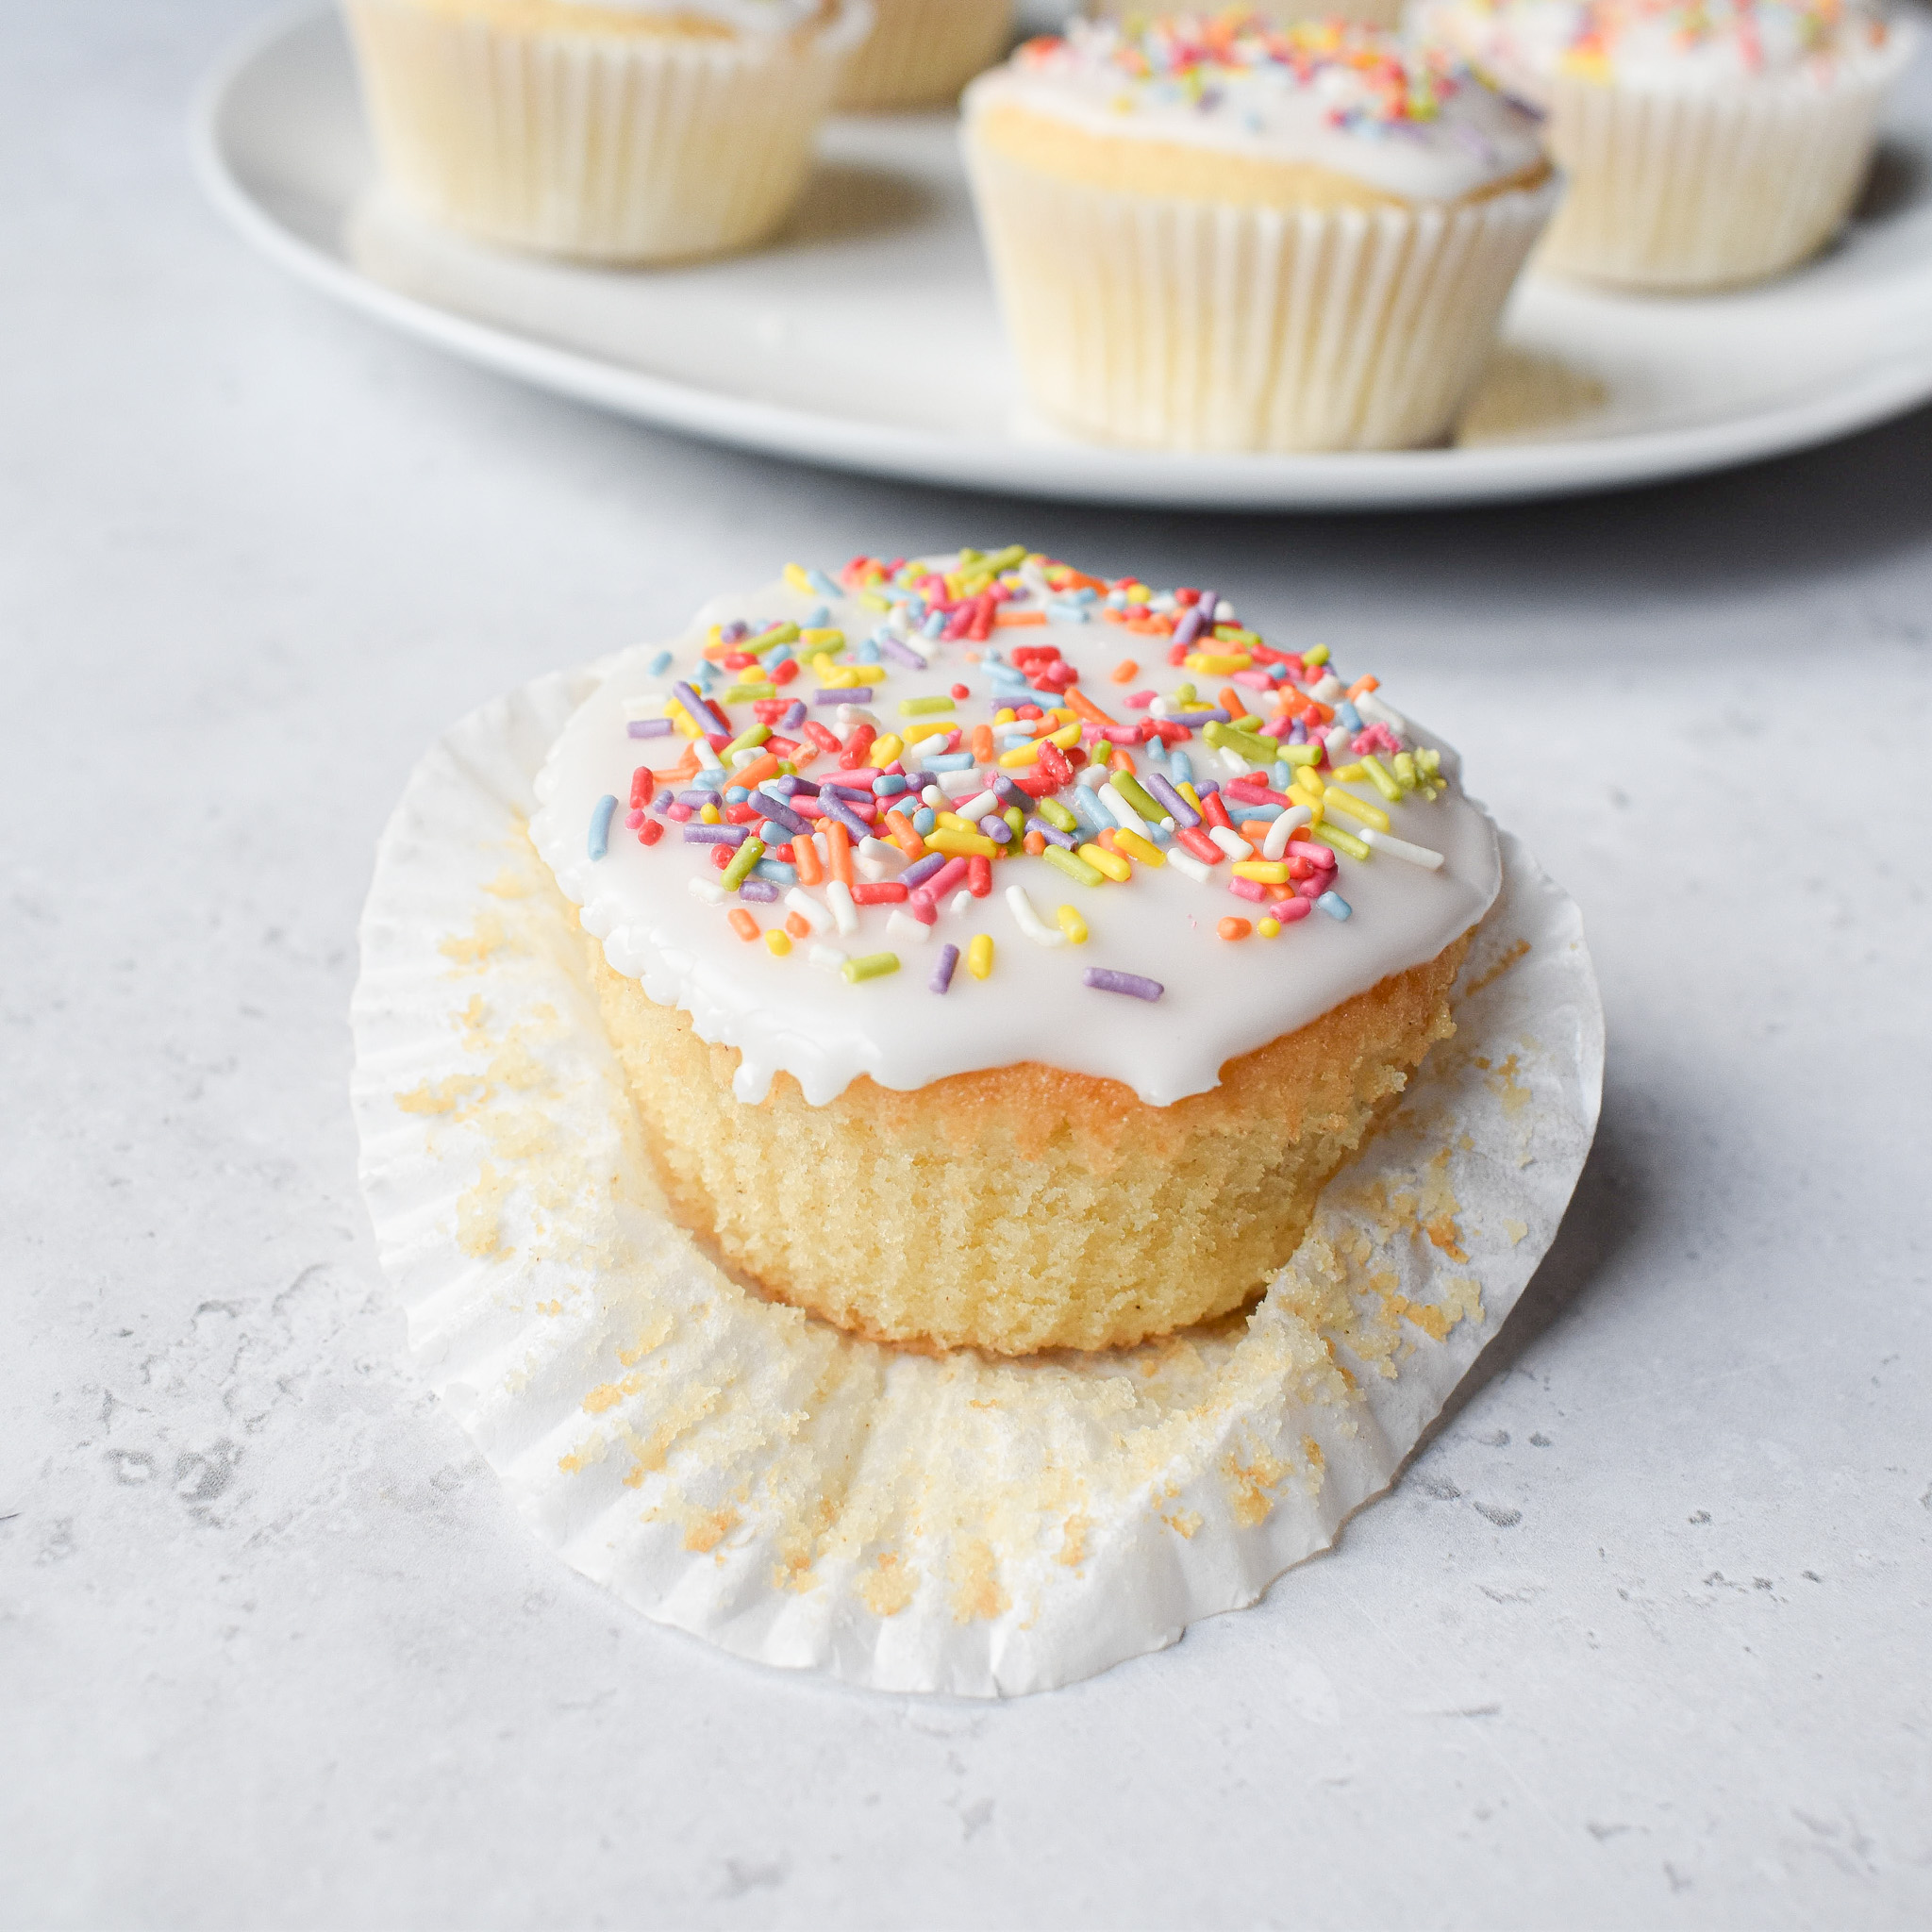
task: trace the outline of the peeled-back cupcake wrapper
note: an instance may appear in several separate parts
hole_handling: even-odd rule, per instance
[[[875,26],[846,70],[839,90],[837,104],[841,108],[875,109],[937,105],[951,102],[974,76],[997,61],[1006,51],[1014,20],[1011,0],[874,0]]]
[[[1568,175],[1568,189],[1538,258],[1540,265],[1579,276],[1641,287],[1689,289],[1723,287],[1772,275],[1803,260],[1827,241],[1856,202],[1870,164],[1883,96],[1904,56],[1903,32],[1890,58],[1865,76],[1842,75],[1822,90],[1806,77],[1727,92],[1664,92],[1559,77],[1553,91],[1548,126],[1551,154]]]
[[[1595,1131],[1602,1071],[1602,1011],[1575,907],[1506,834],[1504,893],[1479,931],[1454,1001],[1458,1035],[1436,1049],[1387,1125],[1327,1188],[1313,1233],[1247,1315],[1117,1354],[1011,1359],[899,1352],[854,1339],[738,1284],[666,1216],[587,976],[581,935],[524,829],[547,746],[597,678],[594,670],[542,679],[465,719],[425,757],[382,840],[362,926],[353,1087],[364,1190],[416,1362],[541,1538],[638,1610],[747,1657],[882,1690],[988,1696],[1052,1689],[1174,1641],[1191,1621],[1253,1603],[1282,1571],[1331,1544],[1345,1517],[1383,1489],[1516,1301],[1553,1237]]]
[[[1228,450],[1327,450],[1408,447],[1444,441],[1485,365],[1513,281],[1557,198],[1555,181],[1447,208],[1283,210],[1153,198],[1068,182],[1009,160],[968,134],[967,159],[1009,337],[1030,400],[1044,413],[1086,436],[1135,446]]]
[[[486,17],[405,0],[346,0],[374,130],[386,173],[405,195],[435,217],[491,242],[581,258],[620,262],[695,257],[750,245],[774,231],[796,200],[811,162],[814,136],[852,51],[872,23],[869,0],[843,0],[838,19],[822,33],[721,41],[684,36],[502,29]]]

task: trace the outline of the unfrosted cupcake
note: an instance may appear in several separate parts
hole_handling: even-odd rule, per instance
[[[1012,32],[1013,0],[874,0],[874,25],[846,72],[837,98],[840,108],[861,110],[910,108],[951,103],[973,77],[1000,59]]]
[[[1418,22],[1523,98],[1547,110],[1547,146],[1569,187],[1538,262],[1580,276],[1630,287],[1687,291],[1749,283],[1791,268],[1827,242],[1854,205],[1869,168],[1884,95],[1908,53],[1908,32],[1864,7],[1823,0],[1425,0]]]
[[[1212,591],[1102,581],[1018,547],[905,562],[859,558],[836,577],[794,569],[764,592],[718,600],[669,646],[627,653],[561,733],[540,777],[532,835],[587,933],[603,1016],[626,1073],[642,1131],[676,1212],[770,1294],[874,1339],[1010,1353],[1125,1344],[1239,1308],[1291,1257],[1324,1184],[1382,1117],[1449,1023],[1446,1000],[1468,939],[1500,887],[1495,829],[1456,786],[1454,758],[1382,702],[1374,676],[1342,677],[1322,649],[1273,649]]]
[[[378,155],[393,184],[435,217],[493,243],[615,264],[694,258],[742,248],[767,239],[792,208],[809,168],[814,137],[854,49],[871,24],[870,0],[345,0]]]
[[[967,91],[965,139],[970,174],[1006,322],[1029,398],[1039,409],[1086,437],[1154,448],[1276,451],[1404,447],[1444,440],[1485,363],[1510,287],[1557,197],[1533,118],[1444,56],[1412,52],[1387,32],[1324,23],[1276,28],[1253,12],[1122,25],[1073,23],[1065,38],[1034,41]]]

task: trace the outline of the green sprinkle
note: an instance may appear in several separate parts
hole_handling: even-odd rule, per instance
[[[1117,772],[1112,775],[1111,782],[1124,800],[1145,821],[1151,824],[1158,824],[1168,814],[1158,802],[1150,796],[1132,774]]]
[[[1304,664],[1310,667],[1318,667],[1328,662],[1330,655],[1328,647],[1324,644],[1318,644],[1309,650],[1301,654]]]
[[[1275,758],[1296,767],[1311,767],[1319,763],[1323,754],[1319,746],[1305,743],[1297,745],[1282,743],[1276,747]]]
[[[1217,747],[1226,746],[1253,761],[1266,764],[1274,761],[1278,748],[1275,741],[1241,729],[1231,724],[1211,722],[1203,728],[1203,736],[1208,743]]]
[[[899,970],[901,963],[897,955],[890,952],[883,952],[846,960],[841,971],[847,983],[854,983],[889,974]]]
[[[726,891],[735,891],[742,883],[764,854],[765,848],[761,841],[752,835],[743,841],[724,872],[721,883]]]
[[[1047,861],[1067,875],[1082,885],[1096,887],[1104,883],[1104,876],[1099,870],[1076,855],[1053,844],[1047,844],[1041,855]]]
[[[1008,807],[1002,815],[1016,840],[1024,837],[1024,814],[1021,808]]]
[[[1394,777],[1374,755],[1363,755],[1359,759],[1360,765],[1377,791],[1390,802],[1398,802],[1402,795],[1402,789]]]
[[[898,707],[899,716],[913,717],[942,712],[952,712],[955,708],[955,701],[949,695],[938,695],[901,700]]]
[[[723,756],[727,758],[740,750],[754,749],[763,744],[771,735],[770,727],[761,724],[755,724],[725,745]]]
[[[1214,635],[1216,641],[1231,643],[1241,649],[1250,649],[1262,641],[1257,634],[1241,625],[1216,625]]]
[[[984,570],[995,574],[1024,562],[1028,554],[1024,545],[1015,543],[977,559]]]
[[[769,682],[733,684],[725,689],[722,695],[722,703],[730,704],[768,699],[776,695],[776,687]]]
[[[1177,686],[1174,693],[1174,702],[1183,706],[1192,704],[1197,698],[1196,687],[1191,683],[1183,683]]]
[[[1437,750],[1424,748],[1414,753],[1414,760],[1419,775],[1419,782],[1435,783],[1440,781],[1441,753]]]
[[[797,641],[799,634],[798,625],[790,622],[782,622],[755,639],[741,641],[730,647],[753,655],[760,655],[782,644]]]
[[[1371,849],[1364,841],[1325,823],[1321,825],[1308,828],[1301,835],[1327,845],[1341,854],[1358,860],[1367,860],[1371,856]]]
[[[1041,817],[1057,829],[1070,834],[1078,829],[1078,822],[1070,809],[1054,798],[1042,798],[1037,802],[1037,809]]]
[[[1395,756],[1392,761],[1395,777],[1400,787],[1406,791],[1415,790],[1418,780],[1413,756],[1407,751]]]

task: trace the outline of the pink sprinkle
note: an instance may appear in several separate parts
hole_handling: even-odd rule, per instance
[[[1231,682],[1243,688],[1265,691],[1274,690],[1273,682],[1265,673],[1252,669],[1232,673]]]
[[[1338,863],[1336,854],[1326,845],[1311,841],[1291,840],[1286,846],[1287,856],[1309,861],[1323,869],[1334,869]]]
[[[684,805],[675,803],[665,808],[665,816],[679,823],[686,823],[691,820],[694,815],[692,808]]]
[[[1271,908],[1270,915],[1283,924],[1292,924],[1309,915],[1313,908],[1313,902],[1311,898],[1298,896],[1275,903]]]
[[[1125,708],[1143,709],[1150,706],[1157,693],[1154,690],[1143,690],[1131,694],[1123,701]]]
[[[632,809],[626,813],[625,822],[626,828],[635,830],[643,823],[644,815],[641,809]]]
[[[1266,899],[1265,889],[1258,881],[1237,875],[1229,878],[1228,889],[1233,894],[1257,903],[1264,903]]]

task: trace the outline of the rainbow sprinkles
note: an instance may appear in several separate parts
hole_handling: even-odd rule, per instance
[[[902,971],[906,952],[941,941],[926,985],[941,997],[995,974],[998,942],[983,920],[1033,947],[1074,952],[1089,942],[1095,908],[1154,870],[1185,876],[1203,892],[1203,945],[1277,940],[1312,914],[1349,921],[1351,870],[1380,862],[1437,873],[1444,853],[1395,830],[1391,808],[1436,802],[1450,787],[1440,752],[1420,742],[1370,675],[1344,680],[1325,648],[1274,649],[1213,589],[1157,590],[1130,575],[1107,580],[1018,545],[932,559],[856,558],[837,574],[789,565],[783,590],[798,608],[709,625],[685,652],[658,651],[648,669],[662,687],[626,700],[626,733],[641,761],[591,807],[583,851],[600,868],[626,838],[671,864],[674,845],[697,861],[687,889],[779,972],[794,954],[859,989]],[[1080,969],[1069,959],[1070,976],[1093,991],[1152,1004],[1164,996],[1162,981],[1116,965]],[[1083,688],[1082,672],[1046,630],[1100,645],[1106,703]]]

